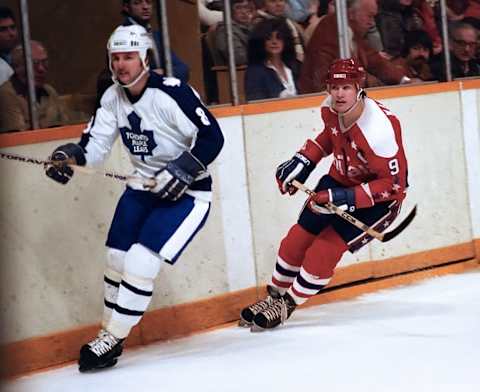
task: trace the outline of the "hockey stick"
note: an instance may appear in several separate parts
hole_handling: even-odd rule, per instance
[[[69,166],[75,171],[80,173],[92,175],[92,174],[110,178],[121,181],[126,182],[135,182],[146,187],[151,187],[155,186],[155,179],[145,179],[141,177],[137,176],[129,175],[125,175],[114,172],[108,171],[100,171],[93,168],[71,164],[67,166]],[[45,160],[29,157],[8,153],[4,153],[0,152],[0,159],[12,160],[30,164],[45,166],[47,164],[54,164],[54,162],[50,160]]]
[[[382,233],[375,230],[332,203],[326,203],[324,206],[333,213],[341,217],[359,229],[382,242],[387,242],[394,238],[404,230],[409,225],[416,215],[417,206],[415,205],[411,212],[408,215],[396,228],[388,232]],[[301,183],[296,180],[292,180],[292,185],[310,196],[314,196],[315,192],[311,190]]]

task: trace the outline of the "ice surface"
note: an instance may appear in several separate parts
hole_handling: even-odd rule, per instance
[[[468,273],[438,277],[416,284],[365,295],[354,300],[333,303],[296,311],[285,325],[275,330],[261,333],[250,333],[248,329],[231,327],[169,342],[165,342],[126,351],[115,368],[91,374],[80,374],[74,365],[18,379],[5,385],[3,390],[10,392],[56,392],[96,391],[115,392],[129,391],[208,392],[250,391],[267,392],[347,391],[352,392],[430,392],[451,392],[480,391],[480,270]]]

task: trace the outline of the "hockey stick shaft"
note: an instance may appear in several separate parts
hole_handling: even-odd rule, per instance
[[[382,242],[386,242],[392,239],[402,232],[406,228],[416,215],[416,205],[412,210],[405,219],[405,220],[400,223],[398,227],[389,232],[383,233],[377,231],[372,228],[346,212],[332,203],[326,203],[324,206],[330,211],[341,217],[359,229],[363,231]],[[315,192],[311,190],[303,184],[296,180],[292,180],[292,185],[298,189],[304,192],[310,196],[314,196]]]
[[[148,187],[152,187],[156,184],[154,179],[145,179],[139,176],[125,175],[110,171],[103,171],[97,170],[93,168],[71,164],[67,166],[69,166],[75,171],[85,174],[92,175],[100,175],[104,177],[112,178],[112,179],[125,182],[132,181],[144,185]],[[47,164],[54,164],[54,162],[50,160],[45,160],[14,154],[8,153],[4,153],[0,152],[0,158],[3,159],[17,161],[24,163],[44,166]]]

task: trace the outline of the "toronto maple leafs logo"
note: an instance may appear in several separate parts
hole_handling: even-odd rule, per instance
[[[132,128],[122,127],[119,129],[121,134],[124,145],[127,147],[132,155],[140,156],[142,160],[145,160],[145,156],[152,156],[152,152],[157,145],[154,139],[153,130],[142,130],[140,126],[141,124],[141,118],[133,111],[127,118],[131,127]]]

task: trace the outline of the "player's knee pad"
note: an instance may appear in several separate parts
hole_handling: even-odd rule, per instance
[[[158,274],[163,263],[161,257],[142,245],[138,244],[131,245],[131,247],[126,254],[125,259],[125,263],[123,277],[124,280],[133,285],[139,287],[153,286],[153,280]]]
[[[280,258],[291,265],[298,266],[302,264],[306,251],[311,245],[316,236],[308,232],[299,225],[295,223],[281,242],[278,254],[279,254]]]
[[[105,275],[109,278],[115,281],[120,281],[123,273],[124,268],[125,258],[126,252],[121,250],[112,248],[107,248],[107,261],[105,271]]]

